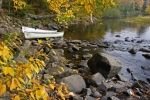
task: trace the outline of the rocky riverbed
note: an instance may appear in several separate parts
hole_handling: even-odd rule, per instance
[[[150,88],[149,80],[145,81],[140,80],[136,79],[134,75],[130,69],[126,69],[128,72],[132,77],[132,81],[130,81],[125,77],[122,75],[118,74],[121,69],[123,66],[118,58],[108,53],[101,52],[98,50],[105,49],[110,49],[109,45],[105,42],[100,43],[96,43],[87,41],[75,40],[68,40],[60,38],[57,38],[53,39],[47,40],[43,40],[45,44],[49,41],[52,45],[52,49],[46,46],[42,48],[48,55],[49,59],[46,63],[46,68],[41,72],[39,76],[45,81],[52,78],[52,76],[55,78],[56,82],[60,83],[62,82],[66,84],[71,92],[70,95],[70,100],[149,100],[150,92],[149,90]],[[35,51],[40,47],[37,40],[25,40],[24,46],[26,46],[22,48],[28,48],[29,53],[31,50],[32,52],[27,54],[31,54]],[[23,57],[21,57],[25,59],[27,58]]]

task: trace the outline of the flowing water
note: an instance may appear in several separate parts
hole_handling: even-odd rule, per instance
[[[133,74],[136,79],[141,80],[149,80],[150,78],[150,60],[143,57],[142,54],[145,52],[141,52],[139,51],[135,54],[134,55],[129,53],[128,50],[128,49],[133,48],[137,49],[142,48],[146,48],[150,49],[150,25],[133,25],[126,23],[123,22],[119,20],[108,20],[101,23],[100,23],[88,26],[84,25],[74,25],[70,26],[68,30],[66,32],[65,37],[69,39],[87,40],[92,41],[103,41],[113,43],[112,48],[116,47],[112,51],[109,47],[109,49],[104,51],[120,59],[123,67],[121,71],[120,70],[120,74],[124,76],[128,79],[131,80],[131,74],[128,73],[127,68],[129,68]]]

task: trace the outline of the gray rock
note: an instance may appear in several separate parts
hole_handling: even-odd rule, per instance
[[[23,47],[24,49],[28,49],[30,46],[32,42],[29,40],[25,40]]]
[[[93,93],[92,92],[90,88],[87,88],[87,94],[85,95],[89,96]]]
[[[84,54],[82,57],[82,59],[86,60],[87,59],[91,58],[92,56],[92,54]]]
[[[50,52],[50,48],[48,47],[44,47],[43,49],[46,54],[48,54]]]
[[[99,53],[95,54],[88,62],[88,65],[91,70],[93,73],[100,72],[105,78],[110,77],[116,76],[115,75],[119,72],[121,68],[121,64],[118,59],[110,55],[103,53]]]
[[[83,97],[78,96],[80,95],[74,94],[72,97],[73,100],[83,100]]]
[[[21,54],[19,54],[14,60],[17,62],[27,63],[28,61],[25,57],[25,55]]]
[[[86,95],[85,100],[96,100],[96,98],[89,96],[87,96]]]
[[[69,53],[73,53],[74,51],[71,47],[67,49],[69,50],[68,51]]]
[[[98,85],[103,84],[101,83],[105,81],[105,78],[99,73],[97,73],[93,75],[92,76],[91,78],[94,83],[96,83],[96,85]]]
[[[84,79],[79,75],[71,75],[71,76],[63,78],[62,81],[63,82],[68,86],[69,90],[76,93],[80,93],[85,87],[86,89],[86,85]]]
[[[129,79],[128,79],[122,75],[118,74],[117,76],[116,74],[117,79],[121,81],[129,81]]]
[[[92,87],[90,87],[92,92],[92,96],[98,98],[102,96],[103,95],[99,93],[96,88],[91,86]]]
[[[59,28],[59,26],[55,23],[49,23],[48,26],[49,29],[58,30]]]
[[[44,80],[49,80],[53,78],[52,76],[48,74],[44,74]]]
[[[110,97],[111,100],[120,100],[120,99],[114,96]]]
[[[108,98],[113,96],[117,94],[114,92],[109,91],[109,92],[106,93],[106,95]]]
[[[32,45],[34,46],[38,46],[39,45],[37,41],[36,40],[32,40]]]
[[[66,65],[67,67],[71,68],[75,65],[72,63],[70,63]]]
[[[84,67],[88,68],[87,62],[89,61],[87,60],[81,60],[81,61],[78,66],[80,67]]]
[[[105,81],[104,85],[108,88],[109,88],[113,87],[117,89],[119,88],[130,87],[132,84],[128,82],[117,81],[117,82],[110,81],[106,83]]]
[[[109,100],[107,99],[108,97],[107,96],[103,96],[100,100]]]
[[[89,52],[91,50],[88,49],[84,49],[81,51],[85,52]]]
[[[79,59],[79,55],[76,54],[72,56],[76,59]]]
[[[69,41],[70,43],[81,44],[83,42],[80,40],[73,40]]]
[[[87,47],[88,43],[86,42],[82,42],[80,46],[85,47]]]
[[[72,48],[74,51],[79,51],[80,47],[79,47],[75,45],[73,45]]]
[[[97,91],[96,91],[91,95],[96,98],[99,98],[103,95],[101,94]]]
[[[6,33],[5,28],[0,28],[0,34],[5,34]]]
[[[106,94],[108,87],[104,84],[100,84],[102,85],[99,85],[97,89],[98,89],[98,91],[104,94]]]

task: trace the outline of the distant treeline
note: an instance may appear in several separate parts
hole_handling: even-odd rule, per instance
[[[141,15],[150,15],[150,0],[116,0],[117,4],[117,6],[113,8],[111,8],[105,11],[105,13],[103,15],[104,18],[120,18],[129,17]]]

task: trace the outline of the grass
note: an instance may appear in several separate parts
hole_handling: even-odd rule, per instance
[[[135,17],[123,19],[123,21],[131,24],[136,24],[145,25],[150,24],[150,16],[138,16],[136,17]]]

